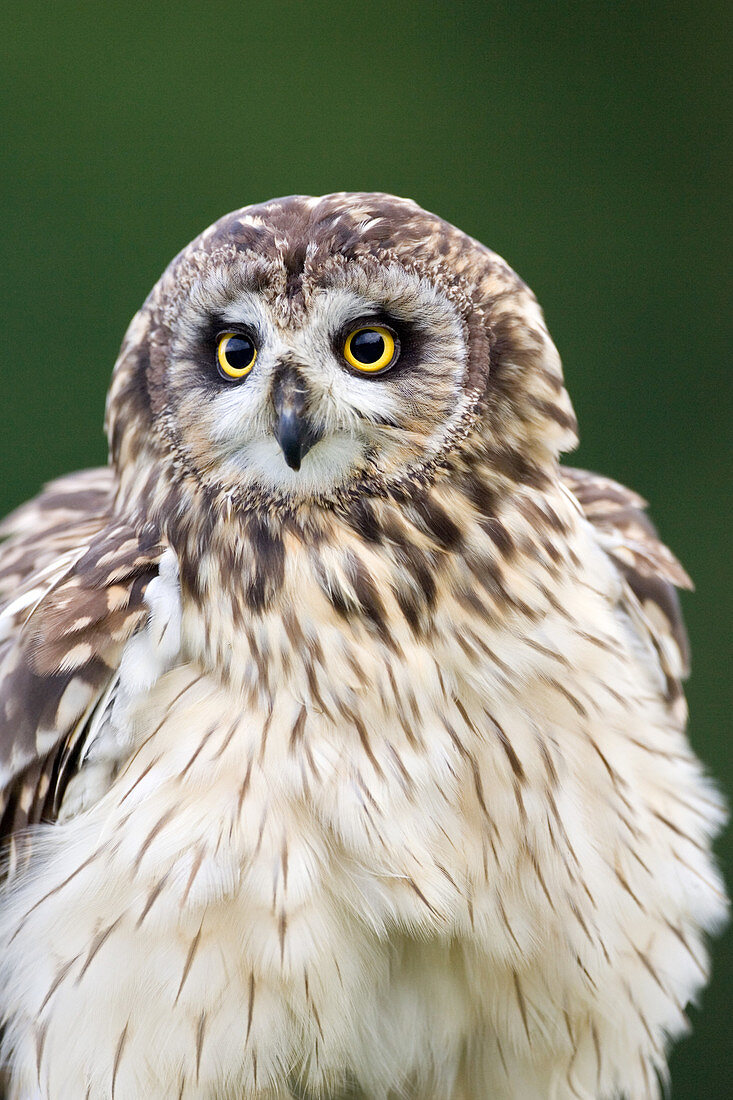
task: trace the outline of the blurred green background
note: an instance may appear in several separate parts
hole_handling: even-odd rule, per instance
[[[581,426],[582,446],[572,460],[632,485],[651,501],[654,519],[697,583],[697,593],[684,597],[695,661],[689,692],[693,744],[729,793],[733,790],[729,642],[730,478],[730,246],[727,4],[373,2],[77,3],[25,0],[3,5],[0,20],[2,279],[0,515],[22,501],[53,475],[106,460],[102,421],[106,384],[126,324],[169,259],[202,228],[229,209],[285,193],[374,188],[411,196],[501,252],[536,290],[559,348]],[[715,945],[714,979],[673,1062],[674,1100],[733,1097],[733,941],[730,934]],[[733,852],[730,832],[718,845],[729,879]]]

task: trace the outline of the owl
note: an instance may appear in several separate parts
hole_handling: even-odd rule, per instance
[[[131,324],[115,368],[107,405],[109,466],[59,479],[4,522],[0,566],[0,808],[5,847],[0,903],[1,1056],[8,1100],[287,1100],[656,1100],[665,1084],[667,1045],[686,1028],[685,1008],[708,978],[705,937],[725,920],[725,894],[709,848],[725,812],[684,737],[687,647],[674,586],[688,586],[687,574],[657,538],[638,496],[612,481],[558,464],[577,434],[557,355],[534,295],[498,255],[413,202],[378,193],[342,194],[291,197],[237,210],[206,230],[172,262]]]

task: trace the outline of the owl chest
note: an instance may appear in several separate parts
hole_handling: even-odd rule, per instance
[[[113,853],[114,877],[130,882],[137,899],[128,920],[146,954],[145,981],[156,980],[158,1002],[174,1005],[174,1018],[186,1034],[206,1016],[206,1049],[215,1062],[218,1037],[226,1051],[243,1049],[242,1079],[283,1064],[314,1067],[311,1072],[337,1078],[357,1062],[398,1080],[410,1036],[396,1036],[402,1019],[416,1021],[448,994],[462,1007],[467,1000],[454,988],[461,981],[450,943],[458,927],[469,925],[470,894],[464,852],[471,847],[458,789],[457,754],[447,735],[427,753],[406,743],[404,731],[382,727],[382,741],[365,718],[365,732],[327,722],[287,691],[275,697],[271,712],[239,711],[211,683],[186,681],[176,672],[161,690],[190,704],[159,726],[116,791],[116,806],[138,815],[135,845],[122,845]],[[460,1048],[463,1007],[449,1023]]]
[[[184,614],[183,649],[193,656],[192,664],[165,675],[145,705],[144,723],[154,732],[148,744],[144,730],[137,733],[144,746],[134,768],[143,771],[153,759],[177,807],[191,807],[191,847],[208,855],[214,847],[227,877],[237,879],[240,904],[269,913],[282,940],[283,914],[288,932],[298,916],[330,904],[383,934],[390,926],[414,926],[421,936],[428,925],[442,929],[467,912],[467,862],[479,862],[475,790],[466,750],[466,719],[446,697],[439,659],[422,643],[400,638],[397,653],[377,637],[346,629],[343,621],[328,615],[305,577],[299,598],[291,600],[292,613],[263,618],[242,637],[232,623]],[[200,676],[201,664],[217,667],[217,675]],[[188,896],[195,901],[198,887],[194,881]]]
[[[470,864],[482,844],[471,797],[467,797],[467,768],[454,736],[437,714],[417,713],[406,729],[405,716],[370,707],[368,695],[351,701],[348,718],[329,715],[286,686],[272,696],[268,707],[245,707],[213,681],[181,668],[163,679],[147,712],[140,749],[115,786],[115,806],[137,820],[138,848],[128,853],[143,878],[148,871],[152,884],[163,875],[183,886],[179,907],[192,913],[218,907],[230,917],[269,931],[271,952],[279,968],[301,968],[331,923],[385,936],[395,928],[413,927],[420,936],[430,928],[443,933],[468,916]]]
[[[53,1073],[65,1068],[72,1021],[84,1020],[89,1042],[77,1085],[93,1079],[102,1095],[115,1071],[119,1096],[165,1096],[180,1079],[183,1096],[219,1094],[222,1081],[237,1081],[247,1095],[259,1096],[258,1081],[281,1082],[288,1066],[319,1095],[330,1095],[323,1083],[376,1074],[368,1095],[380,1095],[402,1077],[416,1019],[427,1037],[434,1028],[427,1018],[448,995],[457,1009],[437,1031],[459,1051],[469,1009],[451,937],[470,909],[463,848],[470,847],[458,789],[457,751],[446,734],[426,753],[418,740],[411,746],[398,726],[377,728],[364,714],[365,731],[327,721],[290,691],[281,691],[268,711],[242,706],[200,669],[184,665],[163,676],[136,717],[137,748],[108,791],[93,807],[38,837],[37,850],[47,873],[10,895],[4,919],[18,928],[6,966],[19,976],[28,950],[41,960],[16,1009],[32,1021],[43,1011],[48,1022],[44,1057]],[[165,1020],[166,1045],[151,1052],[148,1038],[158,1034]],[[126,1058],[114,1060],[123,1035]]]
[[[479,743],[478,700],[464,684],[459,704],[441,706],[432,662],[420,660],[370,676],[368,692],[345,674],[348,660],[336,650],[330,674],[309,688],[308,676],[284,678],[266,700],[249,700],[191,662],[162,674],[131,718],[136,747],[106,794],[89,810],[46,834],[44,855],[49,871],[41,887],[32,882],[12,903],[9,919],[25,922],[14,944],[18,965],[31,944],[48,945],[27,1012],[32,1019],[44,1002],[53,1022],[47,1042],[61,1060],[68,1043],[65,1021],[82,1018],[105,1029],[96,1042],[101,1077],[110,1072],[110,1033],[141,1054],[123,1065],[147,1064],[146,1037],[157,1033],[164,1010],[170,1039],[143,1094],[166,1095],[163,1085],[184,1065],[186,1081],[239,1081],[254,1090],[255,1079],[281,1080],[283,1066],[309,1067],[314,1090],[357,1069],[361,1080],[376,1070],[383,1076],[367,1092],[379,1096],[405,1075],[404,1051],[414,1049],[414,1034],[439,1034],[458,1056],[477,1008],[462,954],[480,921],[488,958],[501,962],[516,946],[516,932],[507,932],[508,880],[515,877],[518,854],[527,837],[529,802],[517,801],[515,767],[498,734]],[[497,713],[497,727],[521,736],[518,713]],[[141,1095],[139,1081],[119,1095]],[[415,1050],[418,1066],[431,1052]]]

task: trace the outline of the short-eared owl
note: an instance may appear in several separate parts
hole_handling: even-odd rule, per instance
[[[412,202],[380,194],[336,194],[322,198],[292,197],[236,211],[205,231],[173,261],[128,329],[107,401],[110,466],[57,480],[5,522],[0,561],[0,805],[7,852],[0,895],[0,1011],[7,1096],[13,1100],[162,1100],[168,1098],[435,1100],[651,1100],[661,1094],[668,1041],[685,1028],[684,1008],[708,976],[704,936],[725,918],[725,896],[708,848],[724,813],[684,737],[686,642],[673,587],[689,581],[645,517],[643,500],[612,481],[558,465],[558,454],[574,446],[576,424],[556,353],[533,294],[496,254]]]

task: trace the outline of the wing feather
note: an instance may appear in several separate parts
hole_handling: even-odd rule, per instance
[[[124,645],[147,615],[143,597],[163,552],[157,532],[150,527],[137,530],[112,515],[114,480],[112,470],[93,470],[58,480],[5,520],[0,529],[7,541],[0,548],[0,597],[7,600],[0,608],[0,838],[39,820],[54,818],[73,766],[75,746],[84,742],[84,731],[114,675]]]
[[[115,482],[114,470],[106,467],[78,472],[58,479],[46,485],[39,495],[21,506],[0,522],[0,537],[6,540],[0,552],[0,604],[26,584],[30,577],[42,574],[45,568],[53,568],[56,561],[86,545],[105,523],[111,511]]]
[[[687,573],[671,552],[661,541],[646,513],[646,502],[642,497],[613,480],[580,469],[561,467],[561,474],[565,485],[575,497],[586,517],[595,528],[599,542],[617,566],[628,586],[628,597],[633,613],[656,649],[666,679],[670,703],[684,709],[680,681],[689,673],[689,644],[676,588],[692,589],[693,585]]]

